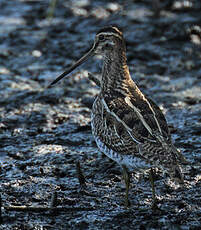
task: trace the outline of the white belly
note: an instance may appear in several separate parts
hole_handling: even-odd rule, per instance
[[[102,152],[107,156],[118,163],[118,164],[128,166],[126,167],[139,170],[142,169],[146,169],[151,167],[151,165],[143,160],[143,159],[136,157],[135,157],[131,155],[121,154],[112,150],[113,149],[109,149],[99,138],[95,137],[94,136],[97,145],[101,152]]]

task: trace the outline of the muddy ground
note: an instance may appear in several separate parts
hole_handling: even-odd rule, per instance
[[[0,174],[0,190],[2,202],[2,212],[0,229],[34,230],[93,229],[154,229],[191,230],[200,229],[201,223],[201,77],[201,40],[199,36],[201,21],[201,2],[192,0],[152,1],[106,1],[102,0],[57,1],[54,9],[54,1],[14,1],[0,0],[0,159],[1,163]],[[154,99],[166,115],[176,147],[180,149],[190,163],[184,168],[185,182],[184,187],[178,186],[171,181],[166,182],[160,170],[156,170],[155,180],[159,209],[154,212],[151,208],[151,189],[148,173],[132,173],[132,185],[130,192],[131,207],[127,210],[123,204],[125,188],[122,179],[120,167],[99,153],[90,131],[90,108],[99,89],[87,78],[89,71],[95,75],[101,73],[101,60],[97,57],[90,60],[64,80],[51,89],[45,87],[89,48],[98,29],[110,24],[120,26],[124,32],[127,45],[128,62],[132,76],[144,93]],[[30,210],[18,211],[8,210],[9,206],[48,207],[55,192],[57,197],[51,206],[65,207],[61,210]],[[78,178],[78,162],[86,181],[86,187],[80,185]]]

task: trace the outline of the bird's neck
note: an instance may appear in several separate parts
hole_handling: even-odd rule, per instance
[[[120,50],[111,51],[111,53],[108,52],[104,57],[103,62],[102,78],[101,85],[101,91],[103,94],[107,94],[111,95],[114,91],[124,94],[128,93],[128,83],[133,82],[130,76],[129,69],[127,65],[126,53],[125,49],[118,49]]]

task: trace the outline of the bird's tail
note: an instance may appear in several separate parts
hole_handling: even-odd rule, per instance
[[[179,149],[178,149],[173,145],[172,144],[172,148],[171,148],[173,153],[175,156],[179,164],[185,165],[189,164],[189,163],[183,155]]]
[[[175,148],[177,147],[172,146],[171,153],[171,159],[168,165],[170,167],[166,167],[168,168],[168,173],[177,183],[182,184],[184,183],[184,177],[181,166],[179,165],[185,165],[189,164],[189,163],[178,149]]]
[[[169,174],[171,174],[171,176],[175,181],[176,182],[180,184],[183,184],[184,182],[184,177],[180,166],[176,164],[176,165],[173,166],[171,171],[173,171]]]

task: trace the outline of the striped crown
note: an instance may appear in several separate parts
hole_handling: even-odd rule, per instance
[[[121,37],[122,36],[122,32],[116,27],[111,26],[109,27],[105,27],[101,29],[97,32],[97,34],[104,33],[111,33],[116,34]]]

